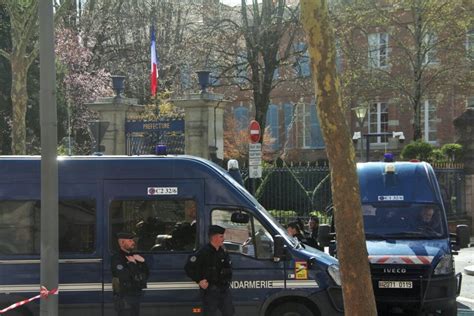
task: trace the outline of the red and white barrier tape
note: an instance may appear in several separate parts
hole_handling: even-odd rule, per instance
[[[18,307],[26,304],[40,298],[46,298],[50,295],[57,295],[59,291],[58,288],[54,289],[50,291],[45,287],[41,285],[40,294],[30,298],[13,304],[1,310],[0,309],[0,314],[2,314],[6,312],[14,309]]]

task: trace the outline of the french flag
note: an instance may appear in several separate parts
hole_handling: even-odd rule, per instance
[[[151,63],[150,78],[151,86],[150,84],[151,94],[153,96],[155,96],[157,91],[158,83],[158,60],[156,52],[156,41],[155,30],[154,26],[152,26],[151,31]]]

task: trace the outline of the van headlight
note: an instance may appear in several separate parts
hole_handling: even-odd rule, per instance
[[[341,279],[340,274],[339,265],[335,264],[329,265],[327,269],[328,273],[334,282],[339,286],[341,286]]]
[[[454,272],[452,255],[448,254],[443,256],[442,256],[435,269],[434,270],[434,275],[441,275],[450,274]]]

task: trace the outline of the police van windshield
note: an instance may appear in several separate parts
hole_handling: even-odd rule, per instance
[[[395,204],[391,205],[383,204],[363,204],[363,212],[364,226],[367,239],[402,238],[445,238],[447,233],[446,228],[445,218],[441,210],[437,205],[423,204]]]

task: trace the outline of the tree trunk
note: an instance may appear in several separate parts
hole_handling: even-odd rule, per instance
[[[327,1],[323,0],[301,0],[302,21],[307,36],[312,64],[312,72],[317,94],[317,109],[326,146],[331,172],[333,199],[335,208],[334,212],[343,291],[345,314],[353,316],[358,315],[365,316],[377,314],[370,272],[363,225],[358,181],[355,164],[355,153],[347,123],[340,93],[340,84],[336,76],[335,49],[333,30],[330,26]]]
[[[12,82],[11,90],[12,108],[12,129],[11,133],[12,143],[12,155],[22,155],[26,154],[26,124],[25,122],[28,96],[27,91],[27,77],[28,67],[27,62],[22,56],[12,55],[11,60]]]

